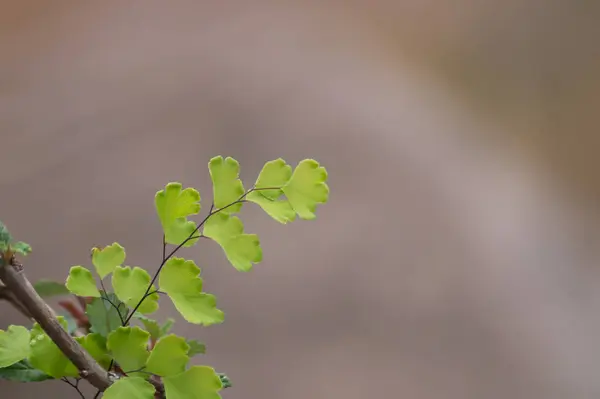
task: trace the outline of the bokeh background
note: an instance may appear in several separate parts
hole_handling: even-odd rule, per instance
[[[308,157],[318,159],[330,172],[331,200],[318,210],[318,220],[282,226],[248,205],[242,215],[248,231],[259,233],[266,257],[251,273],[235,272],[217,246],[206,241],[184,253],[202,267],[207,291],[216,294],[227,322],[207,329],[178,322],[175,332],[207,342],[208,354],[194,360],[228,374],[235,386],[223,392],[224,399],[367,398],[594,398],[600,396],[600,284],[598,238],[600,91],[600,3],[593,1],[543,0],[467,0],[175,1],[2,1],[0,16],[0,216],[14,234],[35,248],[25,265],[29,278],[65,278],[71,265],[87,264],[91,247],[119,241],[127,249],[127,263],[154,270],[160,257],[160,227],[153,210],[153,194],[171,180],[199,188],[208,207],[211,189],[206,162],[214,155],[232,156],[241,162],[243,181],[252,182],[265,161],[281,157],[292,163]],[[71,387],[57,382],[24,385],[0,382],[0,397],[77,398]],[[0,329],[24,319],[6,304],[0,313]],[[158,317],[178,317],[169,303],[164,300]]]

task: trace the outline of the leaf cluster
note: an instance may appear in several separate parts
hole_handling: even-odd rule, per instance
[[[167,399],[218,398],[220,390],[231,385],[229,379],[208,366],[189,366],[190,358],[206,351],[205,344],[171,333],[173,319],[161,323],[150,316],[158,310],[161,296],[167,297],[186,321],[193,324],[208,326],[224,322],[224,312],[217,307],[216,296],[205,291],[201,270],[194,261],[176,255],[181,248],[196,246],[202,237],[211,240],[221,247],[225,258],[238,271],[249,272],[263,257],[259,237],[246,231],[238,215],[246,203],[259,205],[274,221],[286,224],[298,219],[310,220],[316,218],[316,206],[328,201],[327,171],[317,162],[310,159],[302,160],[294,169],[282,159],[267,162],[250,188],[246,189],[239,175],[240,167],[236,159],[219,157],[211,158],[208,167],[213,189],[211,205],[206,216],[198,221],[193,218],[202,211],[200,192],[193,188],[185,188],[178,182],[169,183],[155,195],[155,207],[163,232],[163,260],[152,275],[143,267],[126,265],[127,254],[124,247],[117,242],[101,248],[96,247],[91,250],[91,267],[76,265],[71,267],[64,284],[46,280],[39,281],[34,287],[41,296],[74,294],[83,307],[80,321],[74,312],[57,317],[61,326],[73,334],[84,326],[85,333],[74,338],[101,366],[115,375],[116,380],[103,394],[106,399],[134,398],[149,399],[154,397],[155,389],[149,379],[161,378]],[[79,378],[79,371],[36,322],[31,328],[12,325],[5,331],[0,330],[0,378],[24,382]],[[13,241],[5,226],[0,223],[0,249],[25,254],[31,250],[27,244]]]

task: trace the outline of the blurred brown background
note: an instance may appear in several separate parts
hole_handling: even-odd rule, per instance
[[[597,205],[600,194],[598,143],[600,92],[600,3],[592,1],[542,0],[297,1],[47,2],[39,1],[2,2],[0,17],[0,216],[16,236],[34,245],[25,267],[30,278],[65,278],[71,265],[88,263],[90,247],[118,241],[128,250],[127,264],[155,270],[160,253],[160,228],[153,210],[153,194],[171,180],[199,188],[207,206],[210,195],[207,161],[214,155],[233,156],[241,162],[244,181],[252,181],[265,161],[281,157],[293,163],[310,156],[324,163],[330,174],[331,199],[315,221],[282,226],[248,205],[242,216],[248,230],[261,235],[265,259],[249,274],[234,272],[217,246],[206,242],[184,253],[202,266],[206,289],[217,295],[227,323],[206,329],[178,323],[177,332],[206,341],[209,354],[196,360],[228,373],[236,386],[223,392],[223,398],[267,399],[340,398],[592,398],[600,396],[600,288]],[[0,397],[77,397],[70,387],[58,382],[23,385],[1,382]],[[0,326],[23,321],[15,311],[4,306]],[[160,317],[176,315],[168,301],[163,301]]]

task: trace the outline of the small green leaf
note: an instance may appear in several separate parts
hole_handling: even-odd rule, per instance
[[[98,333],[104,337],[122,325],[121,317],[123,320],[127,317],[129,310],[126,305],[119,300],[114,293],[104,293],[104,298],[94,298],[86,307],[86,311],[91,327],[91,331]],[[115,307],[118,307],[119,313]]]
[[[184,338],[171,334],[158,340],[150,355],[146,364],[146,371],[153,373],[162,377],[166,377],[178,374],[184,371],[189,359],[188,352],[190,349]]]
[[[74,377],[78,376],[78,370],[41,328],[38,323],[35,323],[31,331],[29,363],[34,367],[55,378],[60,378],[68,376]],[[65,331],[67,327],[67,322],[63,317],[56,317]]]
[[[0,244],[3,244],[5,248],[12,240],[12,236],[9,231],[6,225],[1,222],[0,223]]]
[[[161,327],[160,330],[160,336],[163,336],[168,334],[172,328],[174,324],[174,319],[170,318],[169,317]]]
[[[112,277],[112,285],[116,294],[120,300],[132,308],[135,308],[139,301],[143,298],[150,283],[151,279],[150,275],[143,269],[139,267],[118,267],[114,271]],[[137,310],[143,314],[149,314],[155,312],[158,308],[158,301],[159,297],[158,293],[153,293],[145,298]],[[150,290],[155,291],[154,286]]]
[[[84,297],[100,297],[100,293],[96,286],[93,275],[89,270],[82,266],[73,266],[70,270],[65,286],[73,294]]]
[[[280,223],[286,224],[295,220],[296,214],[295,210],[292,207],[288,199],[274,200],[265,196],[259,191],[252,191],[247,195],[246,199],[251,202],[255,203],[261,207],[267,214]]]
[[[0,330],[0,368],[10,366],[28,357],[30,352],[29,344],[30,338],[30,332],[23,326],[10,325],[6,331]]]
[[[329,192],[329,188],[326,183],[328,175],[324,167],[320,166],[317,161],[310,159],[305,159],[298,164],[290,180],[282,189],[284,193],[290,202],[293,208],[301,219],[310,220],[316,217],[316,208],[317,204],[328,202]]]
[[[187,340],[187,343],[189,347],[188,356],[192,357],[196,355],[197,354],[204,354],[206,353],[206,349],[205,344],[200,342],[196,340]]]
[[[188,322],[196,324],[209,325],[223,322],[224,318],[223,312],[216,308],[216,299],[213,295],[202,292],[203,281],[199,276],[200,270],[193,261],[175,257],[173,257],[166,262],[161,271],[159,277],[159,285],[162,291],[168,294],[177,309]]]
[[[52,379],[54,378],[37,369],[31,366],[31,365],[26,359],[21,361],[4,368],[0,368],[0,379],[18,382],[38,382]]]
[[[263,196],[272,200],[276,200],[284,193],[281,189],[292,178],[292,168],[282,159],[280,158],[266,163],[260,173],[256,181],[254,188]]]
[[[213,368],[205,366],[192,366],[186,371],[177,375],[163,378],[167,398],[172,399],[220,399],[221,397],[218,392],[222,389],[222,383],[219,377]]]
[[[25,256],[32,252],[32,249],[30,245],[24,242],[18,241],[20,242],[12,243],[10,245],[11,249],[15,252]]]
[[[123,263],[126,257],[126,253],[123,247],[116,242],[111,245],[103,248],[92,248],[92,262],[95,267],[97,272],[101,279],[103,279],[109,274],[113,272],[115,268]]]
[[[50,280],[40,279],[34,284],[34,288],[39,295],[44,298],[55,296],[69,295],[70,291],[66,288],[65,284],[57,282]]]
[[[245,234],[243,231],[243,225],[241,221],[238,217],[217,213],[209,218],[205,224],[203,234],[217,242],[223,249],[228,260],[239,271],[250,271],[253,263],[259,263],[262,259],[262,251],[258,236],[254,234]]]
[[[138,312],[136,312],[133,317],[139,320],[143,324],[145,329],[149,332],[152,339],[157,340],[162,336],[161,332],[161,328],[159,324],[156,320],[149,318]]]
[[[136,377],[123,377],[112,384],[103,394],[102,399],[153,399],[154,397],[155,389],[153,385],[142,378]]]
[[[114,358],[126,373],[142,368],[145,364],[149,355],[147,348],[148,341],[150,334],[146,331],[138,327],[120,327],[108,335],[107,347],[111,352]]]
[[[108,352],[106,345],[106,339],[97,333],[91,333],[81,337],[76,337],[75,340],[80,343],[83,348],[100,364],[103,368],[108,369],[112,358]]]
[[[223,387],[223,389],[232,387],[232,384],[228,376],[222,373],[217,373],[222,383]]]
[[[221,212],[227,214],[231,214],[241,211],[242,203],[231,204],[239,200],[244,195],[244,188],[239,176],[239,163],[234,159],[230,157],[223,159],[222,155],[211,159],[208,166],[213,185],[214,199],[214,205],[216,209],[224,208]]]
[[[196,228],[195,222],[186,220],[188,216],[197,214],[200,210],[200,195],[198,191],[192,188],[187,188],[183,190],[181,183],[170,183],[166,185],[165,189],[157,192],[155,198],[155,207],[161,223],[165,237],[165,241],[170,244],[179,245],[185,241],[193,232]],[[189,247],[194,245],[199,239],[193,239],[187,241],[184,246]]]
[[[65,312],[60,315],[62,317],[66,320],[67,324],[67,330],[71,336],[72,335],[73,335],[75,331],[79,328],[77,324],[77,320],[70,314]]]

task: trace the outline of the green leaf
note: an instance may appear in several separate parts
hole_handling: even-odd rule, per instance
[[[12,240],[12,236],[9,231],[6,225],[1,222],[0,223],[0,243],[5,245],[6,247]]]
[[[75,340],[80,343],[83,348],[100,364],[103,368],[108,369],[112,358],[108,352],[106,345],[106,338],[97,333],[91,333],[81,337],[76,337]]]
[[[21,361],[4,368],[0,368],[0,379],[8,380],[18,382],[38,382],[52,379],[54,378],[35,368],[26,360]]]
[[[147,348],[148,341],[150,334],[146,331],[138,327],[120,327],[108,335],[107,347],[111,352],[114,358],[126,373],[142,368],[145,364],[149,355]]]
[[[60,316],[64,318],[66,320],[67,324],[67,332],[71,335],[79,328],[77,324],[77,320],[70,314],[65,312],[60,315]]]
[[[274,200],[265,196],[259,191],[252,191],[247,195],[246,199],[251,202],[255,203],[261,207],[267,214],[277,221],[283,224],[286,224],[295,220],[296,214],[295,210],[292,207],[288,199]]]
[[[238,217],[217,213],[210,217],[205,224],[203,234],[217,242],[223,249],[228,260],[239,271],[250,271],[253,263],[259,263],[262,259],[262,251],[258,236],[254,234],[245,234],[243,231],[243,225],[241,221]]]
[[[84,297],[100,297],[100,293],[96,286],[93,275],[89,270],[82,266],[73,266],[70,270],[65,286],[73,294]]]
[[[30,245],[24,242],[18,241],[20,242],[12,243],[10,245],[11,249],[15,252],[25,256],[31,253],[32,249]]]
[[[216,308],[216,299],[213,295],[202,292],[203,281],[199,276],[200,270],[193,261],[175,257],[173,257],[166,262],[161,271],[159,277],[159,285],[162,291],[166,292],[171,299],[176,308],[188,322],[196,324],[209,325],[223,322],[224,318],[223,312]]]
[[[153,385],[142,378],[136,377],[123,377],[112,384],[103,394],[102,399],[153,399],[154,397],[155,389]]]
[[[223,389],[232,387],[232,384],[228,376],[222,373],[217,373],[220,379],[223,386]]]
[[[193,232],[196,228],[196,224],[192,221],[187,220],[188,216],[197,214],[200,210],[200,195],[198,191],[192,188],[187,188],[183,190],[181,183],[168,183],[164,189],[157,192],[155,196],[155,207],[161,223],[165,237],[165,241],[170,244],[179,245],[185,241]],[[199,239],[193,239],[186,242],[185,247],[193,246]]]
[[[319,165],[317,161],[310,159],[305,159],[298,164],[290,180],[282,189],[284,193],[290,202],[293,208],[301,219],[310,220],[316,218],[316,208],[317,204],[328,202],[329,193],[329,189],[326,183],[328,177],[325,168]]]
[[[146,364],[146,371],[153,373],[162,377],[166,377],[178,374],[184,371],[189,359],[188,352],[190,349],[184,338],[171,334],[158,340],[150,355]]]
[[[284,185],[288,183],[292,176],[292,168],[282,159],[281,158],[267,162],[264,166],[259,175],[254,186],[258,193],[269,199],[274,200],[278,199],[283,193],[281,189]]]
[[[222,383],[219,377],[213,368],[205,366],[192,366],[185,372],[174,376],[166,377],[163,380],[165,389],[166,397],[170,399],[220,399],[221,397],[218,392],[222,389]]]
[[[160,336],[163,336],[168,334],[172,328],[174,324],[174,319],[170,318],[169,317],[161,327],[160,330]]]
[[[30,352],[29,344],[30,338],[30,332],[23,326],[10,325],[6,331],[0,330],[0,368],[9,366],[27,358]]]
[[[38,323],[35,323],[31,331],[29,363],[34,367],[55,378],[60,378],[68,376],[74,377],[78,377],[78,370],[41,328]],[[66,330],[67,326],[67,322],[63,317],[59,316],[57,318],[62,327]]]
[[[136,312],[133,317],[139,320],[143,324],[145,329],[149,332],[152,339],[157,340],[164,334],[161,334],[161,328],[159,324],[156,320],[149,318],[138,312]]]
[[[234,159],[230,157],[223,159],[222,155],[211,159],[208,166],[212,182],[213,182],[214,206],[217,209],[223,208],[221,212],[228,214],[232,214],[240,211],[242,206],[242,202],[229,206],[239,200],[243,195],[245,191],[242,183],[239,177],[239,163]]]
[[[144,296],[151,281],[150,275],[143,269],[139,267],[122,267],[118,266],[114,271],[112,277],[112,285],[116,294],[120,300],[132,308],[135,308],[138,303]],[[155,312],[158,308],[158,301],[159,297],[158,293],[153,293],[145,298],[137,310],[143,314],[149,314]],[[154,286],[150,290],[155,291]]]
[[[104,293],[105,298],[94,298],[86,307],[86,311],[91,327],[91,331],[98,333],[106,338],[110,333],[122,325],[121,318],[125,319],[127,317],[129,310],[126,305],[119,300],[114,293]],[[119,313],[115,307],[118,307]],[[115,305],[114,307],[110,302]]]
[[[70,291],[66,288],[65,284],[49,280],[40,279],[34,284],[34,288],[39,295],[44,298],[55,296],[69,295]]]
[[[113,272],[115,268],[123,263],[126,257],[126,253],[123,247],[116,242],[103,248],[92,248],[92,262],[95,267],[97,272],[101,279],[103,279],[109,274]]]
[[[192,357],[196,355],[197,354],[204,354],[206,353],[206,349],[205,344],[200,342],[196,340],[187,340],[187,343],[189,347],[188,356]]]
[[[285,224],[295,220],[296,213],[288,199],[280,199],[283,195],[282,187],[289,181],[292,175],[292,168],[283,159],[279,159],[267,162],[262,169],[256,182],[253,190],[249,192],[246,198],[248,201],[253,202],[260,206],[267,214],[280,223]]]

